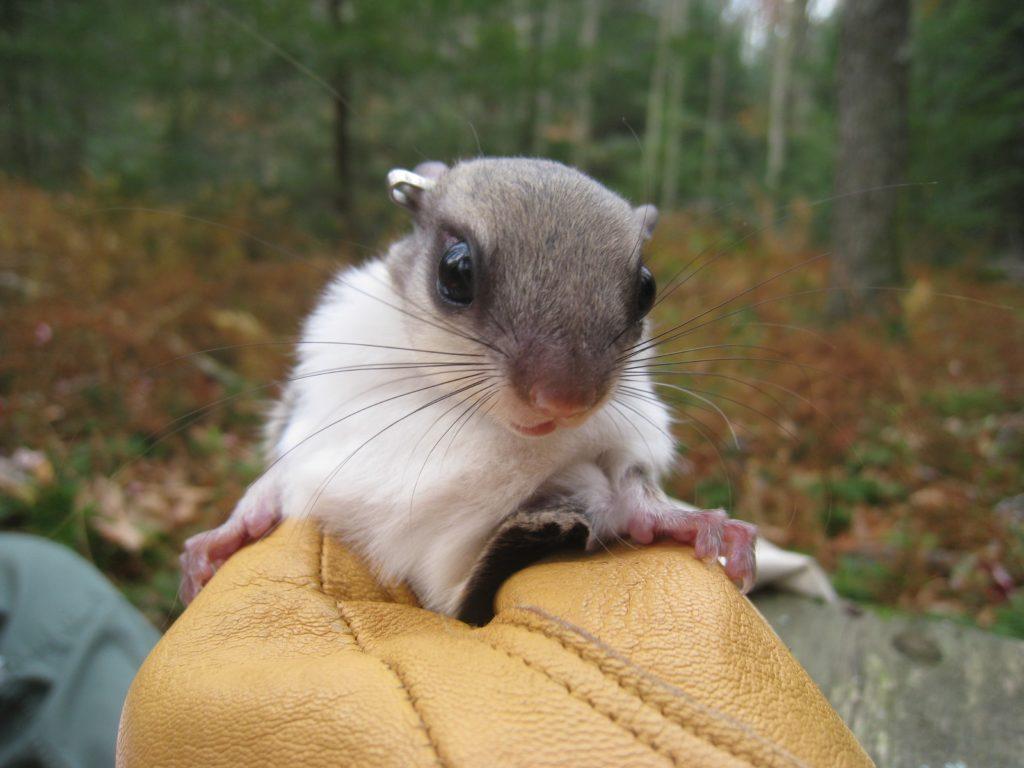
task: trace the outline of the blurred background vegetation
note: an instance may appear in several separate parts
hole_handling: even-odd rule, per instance
[[[371,255],[405,224],[382,190],[388,168],[477,155],[543,155],[577,165],[631,199],[658,203],[664,218],[647,257],[664,286],[690,262],[696,273],[655,316],[662,325],[711,312],[690,345],[757,344],[760,355],[701,355],[686,385],[717,403],[733,422],[737,440],[716,413],[684,398],[677,494],[733,509],[779,543],[816,554],[845,595],[862,601],[952,616],[1024,637],[1024,330],[1024,5],[1014,0],[515,0],[511,2],[358,0],[2,0],[0,18],[0,523],[65,541],[89,556],[162,626],[177,612],[175,556],[185,535],[223,517],[260,467],[256,440],[264,399],[287,369],[288,339],[332,268]]]

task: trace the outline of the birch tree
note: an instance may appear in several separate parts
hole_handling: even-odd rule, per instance
[[[806,0],[778,0],[774,5],[772,70],[769,98],[769,123],[767,139],[767,159],[765,177],[765,184],[769,191],[776,191],[785,165],[791,108],[793,56],[797,41],[798,29],[802,27],[806,11]]]
[[[643,176],[645,184],[653,190],[658,180],[656,175],[661,153],[665,96],[664,91],[669,59],[671,36],[671,26],[677,0],[666,0],[662,4],[658,22],[655,55],[648,88],[643,155]]]
[[[593,84],[600,20],[603,4],[602,0],[584,0],[583,15],[579,37],[579,44],[581,63],[577,81],[576,110],[577,131],[572,154],[573,164],[582,168],[586,168],[593,138]]]
[[[726,29],[724,21],[719,14],[716,24],[710,71],[708,101],[704,124],[703,154],[701,160],[701,195],[704,200],[710,200],[714,193],[714,188],[717,182],[717,175],[722,136],[722,125],[725,100],[725,91],[727,64],[726,49]]]
[[[560,30],[560,4],[558,0],[548,0],[545,6],[541,24],[540,45],[536,54],[540,61],[538,81],[535,92],[535,112],[534,133],[532,139],[532,151],[534,155],[543,156],[547,153],[548,145],[546,132],[552,120],[553,108],[552,86],[554,77],[554,68],[551,61],[555,47],[558,43]]]
[[[682,136],[682,103],[685,74],[685,61],[680,50],[680,39],[685,32],[690,0],[666,0],[662,7],[654,63],[649,85],[644,150],[644,176],[646,184],[652,189],[661,186],[660,204],[667,208],[674,204],[678,181],[679,147]],[[664,172],[659,176],[656,171],[660,166]]]
[[[662,180],[661,203],[666,209],[672,209],[675,205],[677,196],[681,146],[683,134],[683,104],[686,63],[681,46],[682,40],[688,28],[689,0],[678,0],[671,36],[669,64],[666,92],[666,127],[664,173]]]

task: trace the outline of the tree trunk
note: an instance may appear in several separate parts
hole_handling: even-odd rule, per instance
[[[676,11],[672,21],[669,66],[666,88],[665,131],[665,156],[660,203],[667,211],[675,207],[678,190],[679,162],[683,128],[682,122],[686,63],[680,47],[681,40],[687,31],[690,0],[679,0],[674,3]]]
[[[798,6],[796,10],[793,32],[792,57],[793,64],[790,75],[790,84],[787,111],[787,136],[790,143],[795,139],[807,136],[815,97],[806,64],[809,55],[808,44],[809,19],[807,12],[807,0],[797,0]]]
[[[10,41],[9,52],[0,62],[3,66],[0,69],[2,73],[3,95],[2,101],[8,114],[9,126],[6,141],[9,167],[17,174],[26,178],[32,178],[34,174],[33,152],[26,114],[22,75],[26,70],[22,55],[16,52],[18,48],[15,43],[21,31],[23,15],[20,2],[12,1],[0,3],[0,31]]]
[[[354,209],[354,192],[355,188],[353,154],[353,145],[351,131],[351,75],[347,61],[337,61],[334,65],[334,74],[330,81],[334,92],[332,99],[334,164],[335,178],[335,208],[348,228],[352,228],[355,222]],[[348,0],[329,0],[329,9],[332,22],[339,36],[345,34],[346,23],[345,16]]]
[[[701,196],[704,201],[710,201],[714,194],[714,188],[717,182],[718,161],[722,134],[722,126],[725,98],[726,68],[726,27],[720,16],[717,21],[710,73],[708,104],[704,128],[704,145],[701,169]]]
[[[777,190],[785,162],[791,98],[791,79],[793,56],[799,27],[806,12],[806,0],[780,0],[776,5],[778,16],[774,25],[774,41],[770,95],[765,184],[769,191],[773,193]]]
[[[540,86],[541,74],[540,58],[543,50],[542,34],[542,25],[538,17],[540,13],[539,5],[531,0],[526,0],[521,12],[524,20],[521,36],[521,43],[526,53],[526,74],[522,108],[522,119],[517,140],[518,154],[529,155],[534,145],[534,138],[537,132],[538,106],[538,94]]]
[[[579,40],[581,63],[577,84],[577,128],[572,155],[573,164],[581,168],[587,168],[587,159],[591,151],[593,112],[593,95],[592,91],[602,0],[584,0],[584,14],[580,29]]]
[[[548,150],[547,133],[552,117],[552,97],[551,86],[553,78],[553,68],[550,62],[551,53],[557,44],[559,35],[559,0],[548,0],[545,9],[541,37],[541,45],[537,57],[543,63],[540,69],[540,81],[537,86],[536,95],[536,109],[535,130],[533,138],[533,153],[538,156],[544,156]]]
[[[877,313],[892,308],[892,301],[871,287],[897,285],[902,279],[897,227],[898,196],[895,190],[878,188],[902,182],[905,165],[908,125],[908,64],[909,0],[859,0],[845,3],[841,21],[838,72],[838,148],[835,209],[829,311],[834,318],[857,313]]]
[[[678,0],[664,0],[658,22],[658,33],[654,60],[648,92],[643,151],[643,176],[645,185],[651,190],[646,196],[651,197],[658,180],[656,172],[661,159],[663,140],[663,122],[665,102],[665,84],[670,57],[670,46],[672,41],[671,26]]]
[[[339,71],[333,79],[333,89],[340,95],[333,98],[334,126],[334,161],[336,180],[336,192],[335,199],[337,212],[347,220],[351,219],[353,211],[354,189],[349,99],[351,91],[350,78],[347,72]]]

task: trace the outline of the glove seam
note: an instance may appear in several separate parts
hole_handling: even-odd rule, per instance
[[[749,755],[738,754],[727,745],[720,743],[720,738],[710,734],[698,732],[693,724],[688,724],[666,713],[664,705],[649,700],[638,687],[625,681],[617,674],[600,664],[585,657],[582,650],[564,639],[546,631],[541,627],[537,627],[503,616],[498,620],[503,624],[519,628],[532,634],[542,636],[556,643],[579,658],[584,663],[600,672],[603,676],[622,690],[655,709],[661,716],[700,739],[740,760],[744,761],[753,766],[765,764],[758,758],[755,763]],[[762,741],[772,754],[795,766],[807,766],[803,761],[769,740],[762,738],[757,741]],[[721,715],[712,709],[702,705],[708,714],[725,721],[726,726],[730,718]],[[521,609],[536,613],[543,618],[543,614],[521,605]],[[739,732],[745,738],[750,738],[749,734]],[[589,646],[600,652],[599,646]]]
[[[318,567],[317,571],[319,580],[317,587],[318,591],[327,595],[326,586],[326,581],[324,569],[325,561],[325,550],[327,543],[327,538],[321,531],[320,536],[320,544],[318,558]]]
[[[445,762],[441,757],[439,748],[431,729],[425,718],[417,700],[406,681],[394,666],[384,659],[368,650],[355,630],[351,621],[346,615],[341,602],[336,600],[335,602],[338,615],[355,642],[360,651],[366,655],[377,660],[397,680],[405,695],[413,711],[419,720],[437,765],[445,768]]]
[[[635,740],[660,756],[664,757],[677,767],[681,764],[678,758],[653,742],[655,737],[646,735],[617,716],[596,704],[592,698],[569,683],[552,675],[547,669],[519,654],[491,640],[485,640],[481,638],[481,642],[495,650],[504,654],[510,658],[521,662],[528,668],[542,675],[555,684],[562,688],[572,697],[582,701],[594,711],[601,715],[633,736]],[[679,725],[684,730],[690,730],[683,726]],[[641,702],[647,704],[646,700]]]

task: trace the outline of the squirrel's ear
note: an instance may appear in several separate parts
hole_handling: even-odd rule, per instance
[[[413,171],[402,169],[393,169],[386,175],[390,197],[396,203],[413,211],[418,210],[424,193],[434,187],[438,179],[446,173],[448,168],[443,162],[429,161],[417,165]]]
[[[636,222],[640,226],[642,235],[646,239],[650,239],[653,235],[654,229],[657,223],[659,214],[657,208],[653,205],[648,204],[639,206],[634,209],[634,214]]]

